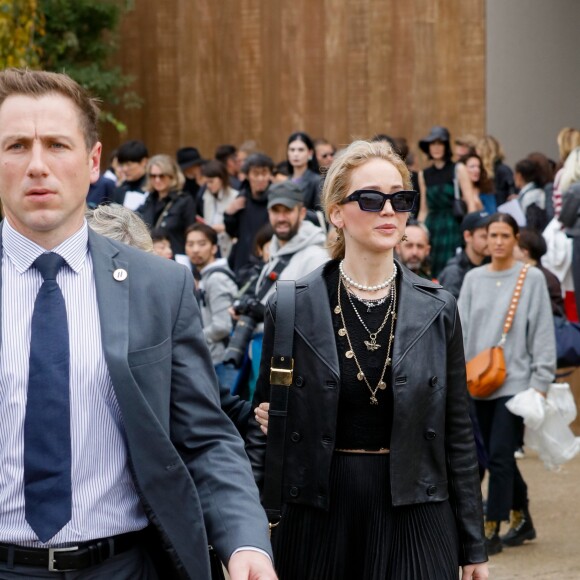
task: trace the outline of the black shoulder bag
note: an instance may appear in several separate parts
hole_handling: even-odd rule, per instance
[[[262,502],[268,518],[270,533],[279,523],[281,518],[283,477],[286,423],[288,407],[289,391],[293,381],[293,371],[294,367],[293,352],[294,325],[295,319],[295,281],[277,281],[277,300],[273,355],[271,359],[270,376],[270,403],[265,468],[265,479],[262,497]]]

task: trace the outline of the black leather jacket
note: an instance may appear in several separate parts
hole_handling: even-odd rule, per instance
[[[484,540],[480,482],[472,426],[469,416],[462,335],[455,299],[440,286],[417,276],[398,264],[402,274],[393,357],[393,425],[391,439],[391,493],[394,506],[449,500],[456,515],[460,546],[459,559],[461,565],[487,560]],[[283,501],[328,509],[329,475],[334,446],[340,382],[338,356],[333,332],[331,308],[324,277],[330,268],[337,268],[337,262],[332,260],[297,283],[293,383],[290,389],[284,468]],[[254,404],[269,399],[269,369],[273,346],[275,295],[267,305],[261,368]],[[262,484],[266,441],[255,421],[250,421],[247,448],[258,484]]]

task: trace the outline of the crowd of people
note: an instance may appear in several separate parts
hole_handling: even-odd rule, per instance
[[[68,76],[10,69],[0,73],[0,190],[5,220],[2,225],[2,342],[0,382],[13,396],[0,399],[0,416],[13,435],[0,449],[6,466],[0,489],[0,577],[47,577],[42,568],[94,571],[94,577],[143,578],[209,577],[208,540],[235,580],[263,579],[441,579],[484,580],[488,577],[487,556],[536,538],[527,486],[515,461],[524,426],[505,403],[530,387],[545,395],[558,365],[554,318],[576,317],[574,295],[565,295],[580,275],[580,131],[565,128],[558,136],[561,158],[555,163],[536,151],[509,168],[496,138],[465,135],[452,142],[448,129],[436,125],[417,145],[426,156],[424,169],[405,139],[382,134],[337,149],[327,140],[296,131],[287,138],[287,158],[278,163],[252,143],[219,146],[210,160],[192,146],[151,156],[142,141],[128,141],[111,155],[108,170],[99,176],[101,148],[96,132],[97,106]],[[498,343],[504,351],[507,377],[490,396],[467,396],[466,361]],[[554,246],[568,250],[567,270],[553,258]],[[484,514],[480,485],[486,470],[489,475]]]
[[[471,413],[477,435],[480,473],[490,473],[485,534],[488,553],[497,553],[505,545],[516,545],[536,536],[528,507],[527,489],[513,457],[522,453],[523,422],[504,407],[513,395],[531,386],[545,393],[554,376],[556,357],[552,317],[577,319],[577,308],[571,290],[580,273],[578,241],[567,243],[570,268],[553,273],[541,263],[555,234],[576,240],[580,184],[580,131],[566,127],[557,137],[560,157],[556,162],[535,151],[510,168],[495,137],[465,135],[452,142],[448,129],[435,125],[417,144],[426,161],[424,169],[404,139],[378,133],[370,143],[387,143],[404,162],[410,178],[409,187],[419,192],[405,226],[405,234],[392,249],[402,265],[421,278],[440,284],[459,301],[467,359],[500,339],[503,317],[523,262],[537,267],[526,283],[524,301],[506,348],[509,381],[487,400],[472,400]],[[154,242],[170,245],[173,258],[184,252],[196,279],[206,338],[218,376],[227,390],[255,403],[267,402],[268,394],[260,380],[260,361],[266,365],[270,354],[262,354],[264,310],[278,280],[299,280],[333,257],[332,247],[340,231],[321,198],[338,151],[328,140],[297,131],[288,137],[286,159],[277,164],[250,141],[239,146],[223,145],[217,148],[214,159],[205,160],[193,146],[178,150],[175,163],[166,156],[147,157],[146,145],[135,140],[124,144],[112,156],[110,176],[118,182],[113,199],[136,211],[152,229]],[[308,577],[300,562],[308,556],[288,553],[294,571],[289,577]],[[500,538],[500,522],[510,520],[510,530]],[[267,411],[257,410],[262,429],[267,425]],[[542,235],[548,224],[556,233]],[[175,173],[191,171],[187,179]],[[341,551],[340,543],[333,542],[333,550]]]

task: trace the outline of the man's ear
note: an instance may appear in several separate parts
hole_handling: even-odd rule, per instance
[[[307,210],[305,206],[302,206],[300,209],[299,215],[300,221],[302,221],[304,220],[306,216]]]

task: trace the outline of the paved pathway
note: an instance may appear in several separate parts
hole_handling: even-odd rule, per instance
[[[490,558],[490,580],[522,579],[547,580],[580,580],[580,456],[563,466],[560,471],[555,473],[546,470],[540,460],[530,452],[526,452],[526,458],[518,462],[524,478],[528,484],[530,499],[530,509],[538,535],[536,540],[514,548],[504,548],[503,552]]]

